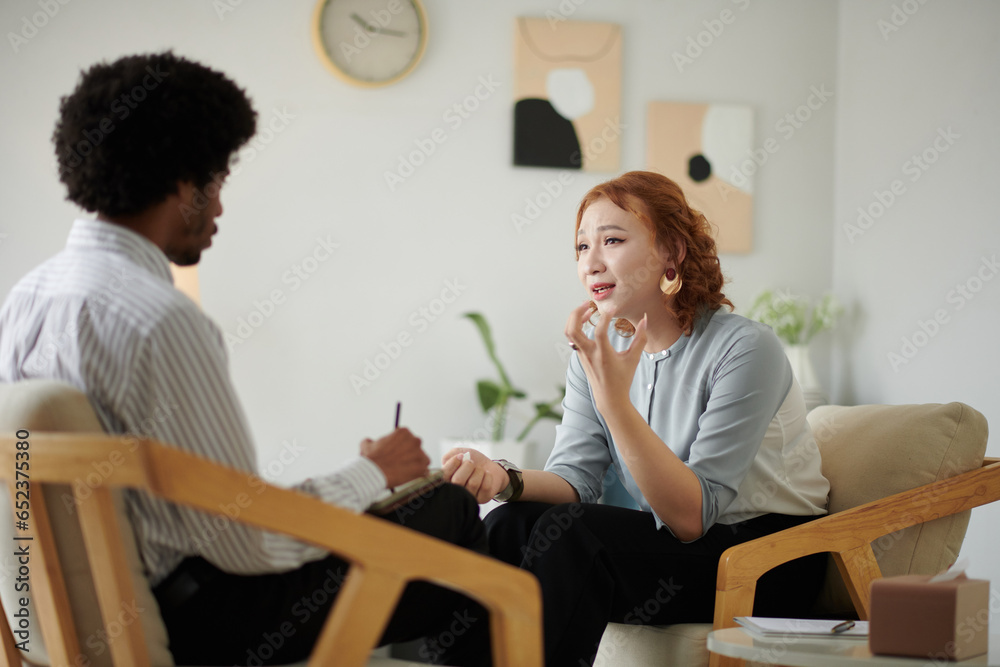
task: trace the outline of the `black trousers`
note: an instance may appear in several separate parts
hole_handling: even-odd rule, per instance
[[[168,633],[170,649],[177,664],[260,666],[305,661],[312,649],[348,571],[348,565],[334,555],[286,573],[250,576],[225,573],[199,557],[186,559],[172,574],[154,589]],[[462,595],[427,583],[418,582],[408,585],[382,638],[382,644],[426,637],[419,654],[428,661],[455,665],[482,664],[489,661],[488,629],[485,633],[469,633],[478,626],[488,627],[488,615],[483,608]],[[486,536],[474,498],[462,487],[446,484],[383,519],[485,554],[487,549]]]
[[[546,663],[547,667],[591,665],[607,623],[662,624],[713,621],[717,567],[720,556],[730,546],[808,521],[813,517],[767,515],[734,525],[715,524],[702,538],[684,544],[665,530],[656,530],[653,514],[614,506],[580,503],[556,505],[519,501],[499,507],[485,518],[492,555],[535,574],[542,588]],[[774,569],[759,581],[755,615],[806,615],[821,586],[826,562],[824,553]]]

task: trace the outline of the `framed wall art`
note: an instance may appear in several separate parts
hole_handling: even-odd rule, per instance
[[[621,28],[617,24],[573,21],[552,22],[546,18],[518,18],[515,25],[514,108],[514,164],[518,166],[548,167],[589,171],[617,171],[619,167],[621,130]]]
[[[647,126],[647,167],[676,181],[682,188],[691,205],[703,213],[716,231],[719,253],[749,253],[752,249],[753,177],[758,165],[751,160],[753,133],[753,110],[747,105],[652,102],[648,105]]]

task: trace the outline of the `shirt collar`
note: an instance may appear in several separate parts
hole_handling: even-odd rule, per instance
[[[650,361],[654,363],[677,354],[686,346],[690,336],[686,334],[682,334],[678,339],[665,350],[658,352],[651,353],[643,352],[643,355]]]
[[[82,249],[97,250],[122,254],[134,263],[148,271],[155,276],[173,284],[173,278],[167,258],[160,248],[147,238],[119,224],[89,219],[75,219],[66,243],[67,249]]]
[[[643,352],[643,356],[650,361],[654,363],[680,353],[687,345],[691,338],[700,338],[703,334],[712,318],[719,310],[720,309],[702,310],[697,313],[693,326],[691,334],[683,334],[667,349],[659,352],[651,353]]]

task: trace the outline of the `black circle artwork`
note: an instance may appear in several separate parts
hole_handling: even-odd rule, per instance
[[[690,158],[688,168],[690,178],[695,182],[702,182],[706,180],[711,176],[712,170],[710,162],[701,154],[696,154]]]

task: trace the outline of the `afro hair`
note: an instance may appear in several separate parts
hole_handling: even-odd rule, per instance
[[[166,52],[123,57],[109,64],[100,63],[83,72],[73,93],[61,99],[59,117],[53,134],[60,179],[68,189],[68,199],[89,212],[96,212],[113,217],[139,214],[177,191],[177,182],[190,182],[200,188],[227,173],[232,155],[254,135],[257,115],[244,91],[222,73]]]

